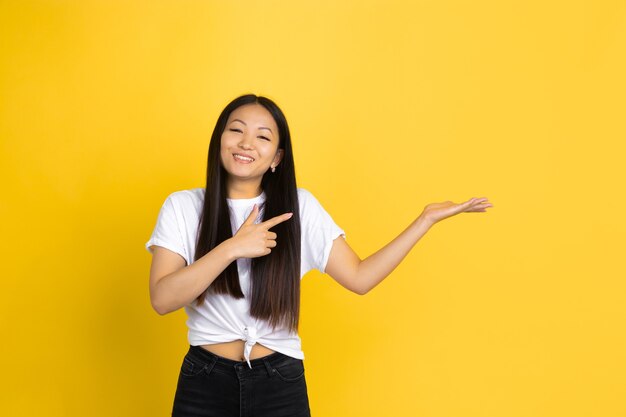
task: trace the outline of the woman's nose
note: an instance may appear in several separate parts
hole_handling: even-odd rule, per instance
[[[252,149],[252,145],[249,142],[243,141],[239,143],[239,147],[241,147],[243,149],[248,149],[248,150]]]
[[[239,141],[239,146],[244,149],[252,149],[252,142],[250,137],[247,136],[249,135],[243,135],[240,142]]]

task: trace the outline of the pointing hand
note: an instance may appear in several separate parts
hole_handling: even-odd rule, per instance
[[[271,248],[276,247],[276,233],[269,231],[269,229],[291,218],[294,213],[285,213],[255,225],[254,222],[258,215],[259,210],[258,205],[255,204],[252,211],[233,237],[235,244],[237,258],[252,258],[267,255],[271,252]]]

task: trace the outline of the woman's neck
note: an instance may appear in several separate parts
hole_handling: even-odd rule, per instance
[[[227,198],[234,199],[244,199],[253,198],[258,196],[262,193],[262,189],[260,181],[253,182],[237,181],[227,181]]]

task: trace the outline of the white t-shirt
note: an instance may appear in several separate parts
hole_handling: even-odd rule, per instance
[[[244,356],[250,367],[249,355],[253,345],[258,342],[273,350],[298,359],[304,359],[304,354],[301,348],[301,340],[297,332],[291,332],[286,328],[277,327],[274,333],[266,321],[256,319],[250,316],[250,258],[241,258],[236,261],[242,291],[245,297],[239,300],[229,295],[207,293],[204,302],[197,306],[195,301],[183,307],[187,313],[188,341],[193,346],[226,342],[240,339],[245,341]],[[205,192],[204,187],[172,192],[166,199],[159,212],[156,225],[149,240],[145,245],[146,249],[152,253],[150,245],[161,246],[181,255],[189,266],[194,261],[195,245]],[[301,230],[301,277],[314,268],[324,273],[334,239],[341,235],[345,238],[345,233],[333,220],[313,195],[305,189],[298,188]],[[264,191],[259,196],[248,199],[226,199],[230,209],[233,236],[248,216],[255,203],[259,205],[266,200]],[[262,222],[264,212],[261,207],[256,223]],[[280,236],[276,243],[280,244]]]

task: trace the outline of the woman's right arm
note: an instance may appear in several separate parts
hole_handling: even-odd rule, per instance
[[[271,248],[276,246],[276,234],[267,230],[277,224],[291,218],[291,213],[283,214],[258,224],[253,224],[258,214],[258,207],[256,206],[233,237],[225,240],[199,259],[188,266],[182,256],[168,249],[153,244],[153,257],[150,272],[150,296],[152,306],[156,312],[162,315],[175,311],[195,300],[226,268],[230,263],[241,257],[252,258],[266,255],[271,252]]]
[[[150,296],[152,306],[156,312],[162,315],[175,311],[185,305],[189,304],[203,292],[235,258],[231,246],[230,239],[223,242],[198,260],[187,266],[185,260],[179,254],[159,246],[153,246],[153,257],[150,272]]]

